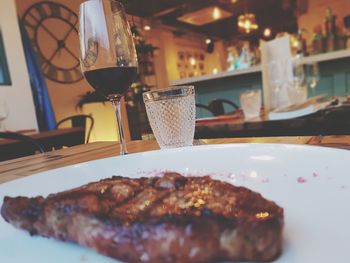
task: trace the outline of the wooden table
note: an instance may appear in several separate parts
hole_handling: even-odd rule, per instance
[[[29,136],[35,140],[41,145],[42,145],[45,151],[50,151],[53,149],[59,149],[65,146],[73,146],[81,144],[84,144],[85,131],[85,127],[75,127],[71,128],[67,128],[54,130],[51,131],[23,133],[25,135]],[[33,147],[23,142],[17,140],[7,139],[0,139],[0,161],[7,160],[14,158],[34,154],[32,153],[36,151]]]
[[[119,155],[119,147],[116,143],[110,142],[98,142],[89,144],[76,146],[68,148],[21,158],[3,162],[0,162],[0,183],[2,183],[27,176],[32,174],[83,162],[109,157]],[[313,137],[305,136],[303,137],[270,137],[248,138],[216,139],[208,139],[199,141],[203,144],[215,144],[238,143],[276,143],[299,144],[317,145],[321,146],[350,149],[350,136],[327,136],[323,137],[319,136]],[[146,141],[133,141],[128,143],[127,146],[130,153],[135,153],[159,149],[157,143],[151,139]]]

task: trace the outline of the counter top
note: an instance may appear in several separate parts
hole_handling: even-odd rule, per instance
[[[212,80],[241,75],[261,72],[261,65],[257,65],[246,69],[242,69],[230,71],[221,72],[216,74],[211,74],[195,77],[177,80],[170,81],[170,86],[181,85],[185,85],[205,81]],[[302,59],[303,63],[307,63],[308,64],[316,62],[321,62],[340,59],[350,57],[350,49],[341,50],[309,56]]]

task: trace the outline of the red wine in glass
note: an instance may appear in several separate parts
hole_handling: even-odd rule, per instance
[[[95,90],[101,94],[106,97],[120,95],[125,94],[134,80],[136,79],[137,75],[137,67],[112,67],[106,68],[97,69],[89,71],[85,71],[84,74],[86,80]]]
[[[119,140],[121,148],[121,154],[126,154],[127,152],[121,118],[120,107],[120,100],[137,76],[137,69],[138,65],[136,52],[133,39],[124,9],[121,3],[115,0],[91,0],[83,2],[80,6],[79,34],[80,38],[80,58],[82,71],[88,83],[98,92],[110,100],[115,108]]]

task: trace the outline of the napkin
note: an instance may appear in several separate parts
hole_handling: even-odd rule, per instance
[[[289,36],[285,36],[271,41],[261,41],[260,45],[261,49],[262,60],[263,88],[264,106],[267,111],[279,108],[283,108],[289,106],[291,103],[288,94],[288,85],[293,82],[293,66]]]

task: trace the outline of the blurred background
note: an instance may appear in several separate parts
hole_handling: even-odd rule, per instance
[[[261,56],[261,41],[268,41],[285,36],[289,36],[292,55],[304,58],[311,65],[315,65],[309,73],[309,97],[318,95],[333,96],[348,96],[350,89],[350,44],[348,40],[350,24],[350,0],[163,0],[123,0],[125,6],[137,49],[140,67],[138,80],[131,87],[126,97],[125,110],[127,108],[129,139],[146,139],[151,133],[141,96],[142,92],[174,85],[194,84],[196,88],[196,103],[205,105],[215,98],[228,98],[240,107],[239,94],[250,89],[262,89]],[[103,98],[93,92],[81,74],[79,63],[78,14],[80,1],[0,0],[0,96],[1,100],[0,119],[3,129],[14,131],[27,130],[47,130],[54,129],[57,122],[67,117],[82,114],[94,116],[95,121],[90,141],[105,140],[116,140],[117,134],[112,131],[115,124],[113,111]],[[197,117],[208,117],[204,111],[198,110]]]

